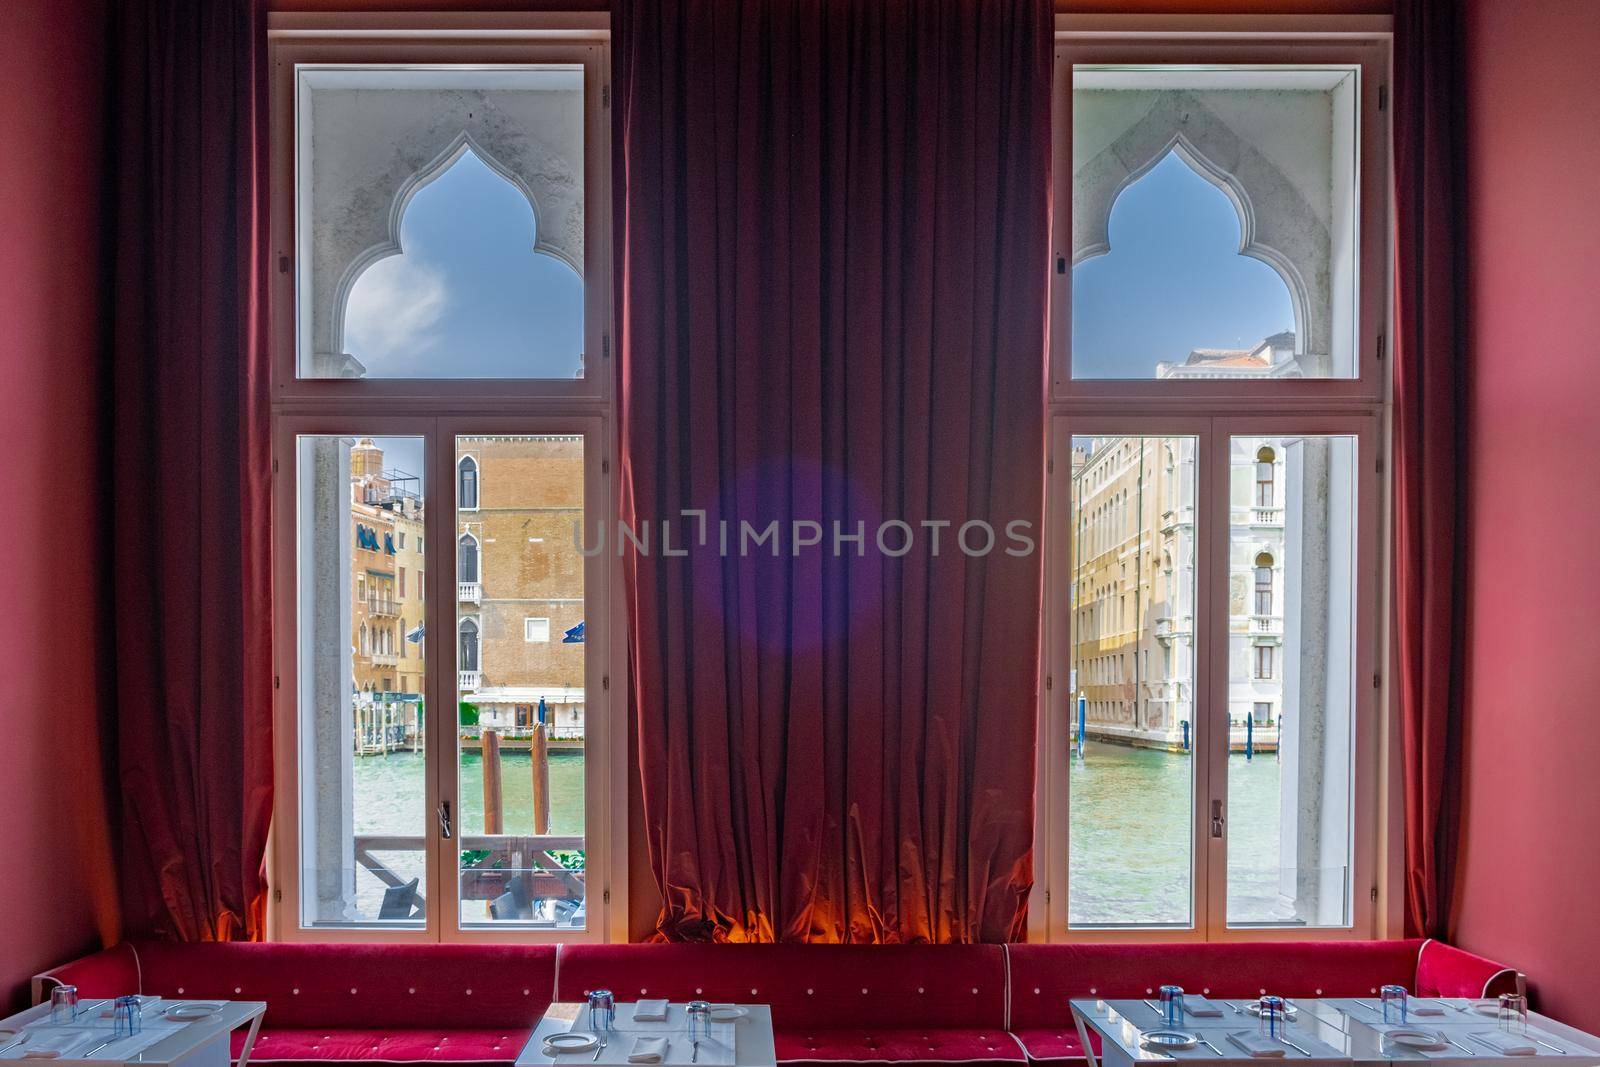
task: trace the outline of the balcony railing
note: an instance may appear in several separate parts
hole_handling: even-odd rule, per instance
[[[381,596],[368,596],[367,601],[368,615],[379,616],[399,616],[399,603],[392,599]]]
[[[378,666],[397,666],[399,658],[397,654],[392,652],[373,652],[370,658],[373,665]]]
[[[462,692],[477,690],[481,685],[482,681],[481,672],[473,670],[463,670],[458,672],[458,687]]]
[[[1284,524],[1284,515],[1282,507],[1251,507],[1250,512],[1250,525],[1280,527]]]
[[[1282,635],[1284,622],[1282,615],[1273,615],[1257,614],[1250,617],[1250,632],[1257,634],[1273,634]]]
[[[458,582],[458,602],[477,604],[481,599],[481,585],[477,582]]]

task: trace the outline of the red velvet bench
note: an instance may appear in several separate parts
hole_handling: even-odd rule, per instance
[[[1419,995],[1484,996],[1517,989],[1517,972],[1439,942],[1406,941],[1155,944],[876,946],[784,945],[687,945],[551,946],[127,943],[54,969],[36,978],[35,999],[43,999],[54,982],[71,982],[88,998],[136,991],[170,997],[267,1000],[269,1007],[251,1062],[311,1066],[327,1060],[388,1064],[469,1063],[509,1067],[551,1000],[577,1000],[591,988],[609,987],[622,1002],[646,996],[772,1004],[778,1059],[800,1067],[907,1062],[989,1067],[1082,1059],[1067,1002],[1073,997],[1143,997],[1164,981],[1220,997],[1252,997],[1265,989],[1288,996],[1369,996],[1383,983],[1403,984]]]

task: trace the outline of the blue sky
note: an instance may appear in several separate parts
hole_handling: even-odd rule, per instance
[[[1294,326],[1289,290],[1274,270],[1259,260],[1239,255],[1240,229],[1238,214],[1227,197],[1172,152],[1120,194],[1113,207],[1110,219],[1110,253],[1077,264],[1073,277],[1073,371],[1078,378],[1151,378],[1159,361],[1181,361],[1193,347],[1247,348],[1269,335]]]
[[[573,378],[583,349],[583,285],[577,273],[556,257],[535,252],[537,223],[527,197],[469,150],[447,171],[415,194],[400,221],[403,253],[374,263],[355,281],[346,309],[345,348],[368,368],[368,377],[500,378],[505,377]]]

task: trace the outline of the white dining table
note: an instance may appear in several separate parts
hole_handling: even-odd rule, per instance
[[[1295,1012],[1285,1033],[1284,1056],[1266,1060],[1287,1065],[1304,1063],[1309,1067],[1379,1067],[1423,1061],[1443,1067],[1522,1067],[1534,1060],[1555,1067],[1600,1067],[1600,1039],[1536,1013],[1530,1013],[1527,1037],[1535,1043],[1535,1055],[1507,1056],[1482,1043],[1477,1035],[1496,1031],[1496,1019],[1476,1011],[1477,1001],[1418,997],[1410,1003],[1437,1007],[1437,1014],[1408,1013],[1405,1027],[1439,1032],[1444,1047],[1438,1050],[1415,1050],[1384,1039],[1388,1029],[1376,999],[1346,998],[1290,999]],[[1200,1042],[1192,1049],[1172,1051],[1147,1049],[1140,1040],[1151,1031],[1165,1029],[1159,1003],[1153,999],[1084,999],[1071,1000],[1071,1007],[1089,1067],[1124,1067],[1152,1061],[1194,1060],[1239,1067],[1261,1063],[1231,1042],[1229,1034],[1257,1033],[1260,1021],[1248,1011],[1252,1001],[1210,1000],[1223,1013],[1219,1016],[1187,1016],[1181,1029],[1195,1034]],[[1101,1040],[1100,1056],[1093,1055],[1092,1034]]]
[[[158,1000],[141,1011],[142,1033],[114,1040],[85,1056],[57,1056],[46,1059],[28,1057],[26,1040],[7,1045],[13,1038],[0,1036],[0,1059],[52,1065],[93,1065],[99,1067],[119,1063],[144,1065],[148,1067],[231,1067],[246,1067],[268,1004],[260,1001],[206,1001],[222,1005],[214,1013],[194,1020],[168,1020],[163,1013],[178,1004],[195,1003],[187,1000]],[[68,1024],[50,1022],[51,1004],[43,1003],[0,1021],[0,1033],[45,1035],[66,1030],[93,1031],[95,1038],[112,1036],[112,1020],[103,1014],[111,1001],[102,999],[85,999],[80,1003],[78,1017]],[[230,1034],[241,1027],[249,1027],[237,1062],[231,1057]]]
[[[544,1040],[551,1035],[585,1029],[578,1021],[586,1005],[579,1002],[559,1002],[551,1004],[516,1060],[515,1067],[614,1067],[626,1064],[633,1042],[643,1034],[661,1034],[669,1038],[669,1053],[663,1067],[677,1067],[688,1062],[688,1045],[682,1024],[683,1002],[670,1003],[668,1019],[660,1024],[632,1024],[633,1002],[619,1002],[616,1006],[617,1022],[604,1049],[552,1055],[544,1051]],[[770,1005],[745,1003],[746,1016],[730,1024],[713,1024],[713,1037],[732,1036],[731,1056],[705,1056],[698,1062],[705,1067],[777,1067]]]

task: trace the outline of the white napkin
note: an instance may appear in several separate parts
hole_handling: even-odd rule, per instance
[[[1476,1032],[1472,1035],[1485,1044],[1508,1056],[1529,1056],[1537,1054],[1537,1049],[1533,1042],[1513,1034],[1497,1030],[1497,1031]]]
[[[666,1021],[669,1001],[665,999],[654,999],[652,1000],[639,1000],[634,1006],[633,1019],[637,1021],[649,1022]]]
[[[665,1059],[669,1041],[665,1036],[655,1035],[639,1036],[635,1041],[632,1051],[628,1054],[628,1063],[662,1063]]]
[[[1412,999],[1407,1002],[1407,1015],[1430,1016],[1441,1016],[1445,1014],[1444,1008],[1439,1004]]]
[[[1211,1002],[1205,997],[1200,995],[1186,994],[1184,998],[1184,1009],[1187,1015],[1199,1017],[1221,1017],[1223,1013],[1221,1007]]]
[[[1228,1039],[1252,1058],[1283,1058],[1288,1051],[1286,1046],[1255,1033],[1243,1032],[1228,1033]]]
[[[52,1032],[30,1032],[23,1042],[22,1058],[44,1058],[51,1059],[64,1057],[81,1045],[87,1045],[92,1034],[81,1029],[64,1029]]]

